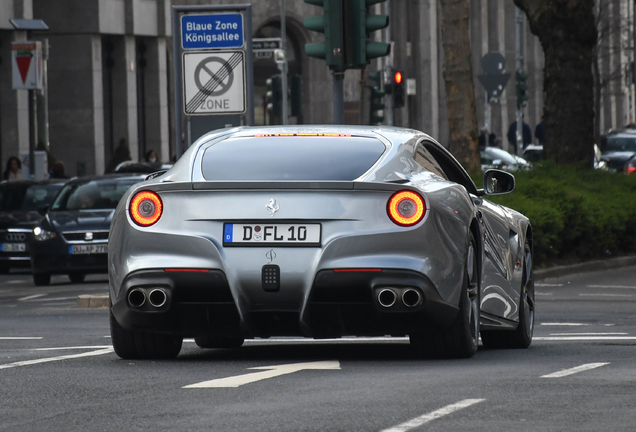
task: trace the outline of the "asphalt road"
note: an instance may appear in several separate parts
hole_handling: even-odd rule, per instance
[[[28,273],[14,273],[0,277],[0,430],[15,431],[125,431],[457,431],[636,431],[636,365],[636,267],[542,280],[537,283],[537,322],[534,342],[528,350],[486,350],[481,347],[472,360],[420,360],[413,357],[406,339],[316,341],[290,338],[248,341],[239,350],[203,350],[187,339],[178,359],[171,361],[127,361],[117,358],[110,346],[107,309],[77,309],[77,295],[106,293],[106,276],[92,276],[83,284],[71,284],[66,277],[54,277],[50,287],[34,287]]]

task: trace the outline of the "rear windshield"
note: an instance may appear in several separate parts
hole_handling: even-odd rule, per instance
[[[142,179],[112,179],[95,181],[75,182],[66,184],[59,194],[50,209],[56,211],[79,210],[86,210],[115,209],[120,199],[129,188],[136,183],[142,181]]]
[[[270,136],[258,137],[232,138],[213,145],[207,149],[203,157],[202,166],[203,175],[206,180],[291,181],[328,181],[332,180],[351,181],[359,177],[371,168],[384,152],[386,148],[382,142],[374,138],[352,137],[285,137]]]
[[[26,212],[35,211],[50,204],[63,185],[62,183],[48,184],[18,184],[7,182],[0,187],[0,211],[24,211]]]

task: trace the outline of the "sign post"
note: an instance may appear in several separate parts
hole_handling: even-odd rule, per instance
[[[177,159],[182,156],[185,147],[182,139],[183,115],[188,116],[188,122],[192,121],[191,116],[243,115],[248,125],[254,125],[252,36],[252,26],[251,5],[219,5],[217,6],[173,6],[174,52],[176,136]]]

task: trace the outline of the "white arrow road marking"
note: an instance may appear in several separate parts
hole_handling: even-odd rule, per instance
[[[114,348],[110,347],[109,348],[92,351],[84,353],[61,356],[48,358],[39,359],[17,362],[8,364],[0,365],[0,369],[5,369],[23,366],[25,366],[62,360],[101,355],[112,353]]]
[[[258,381],[296,372],[303,370],[340,370],[339,361],[321,361],[317,362],[309,362],[274,366],[256,367],[250,369],[263,370],[265,371],[207,381],[185,386],[182,388],[233,388]]]
[[[486,399],[467,399],[447,406],[440,409],[413,419],[401,424],[382,431],[380,432],[404,432],[418,427],[431,421],[478,403],[483,401]]]
[[[597,368],[610,364],[611,363],[589,363],[591,364],[586,364],[576,367],[569,369],[564,370],[541,376],[541,378],[559,378],[567,376],[581,372]]]

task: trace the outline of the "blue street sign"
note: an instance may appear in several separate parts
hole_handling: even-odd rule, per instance
[[[182,45],[183,49],[214,49],[239,48],[244,45],[243,16],[239,13],[227,13],[229,14],[183,15],[181,18],[181,27]]]

